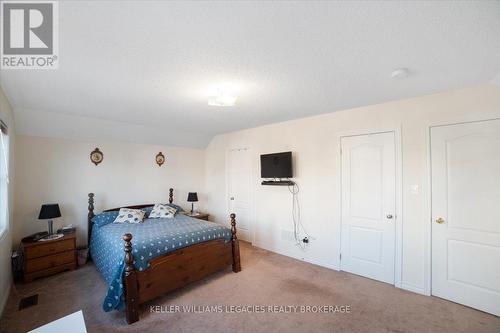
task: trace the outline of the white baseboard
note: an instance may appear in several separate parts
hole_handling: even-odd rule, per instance
[[[276,253],[286,256],[302,261],[303,261],[320,266],[338,271],[340,271],[340,267],[337,265],[326,263],[312,259],[306,258],[299,258],[284,252],[272,250],[268,250]],[[430,296],[430,293],[426,292],[424,288],[410,284],[406,283],[402,283],[400,287],[399,286],[395,286],[395,287],[410,291],[416,293],[426,296]]]
[[[334,270],[339,271],[340,269],[337,265],[320,261],[314,259],[303,257],[299,257],[291,254],[285,251],[278,250],[274,248],[270,248],[262,245],[261,244],[253,243],[252,245],[266,250],[272,252],[292,258],[297,260],[302,261],[316,265]]]
[[[323,261],[318,261],[314,259],[304,258],[298,258],[296,259],[300,260],[316,265],[327,268],[332,269],[337,271],[341,270],[339,269],[341,268],[334,264],[322,262]]]
[[[285,251],[281,251],[274,248],[270,248],[258,243],[251,244],[256,247],[264,249],[268,251],[272,252],[306,262],[323,267],[335,270],[340,272],[340,268],[338,265],[327,263],[313,259],[309,258],[302,257],[298,257],[289,253]],[[417,286],[412,284],[406,283],[402,283],[401,286],[396,286],[394,287],[402,289],[426,296],[430,296],[430,293],[425,290],[425,288]]]

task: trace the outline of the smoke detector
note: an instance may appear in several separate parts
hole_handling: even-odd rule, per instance
[[[391,78],[396,79],[403,79],[408,77],[409,75],[409,70],[406,68],[397,68],[399,69],[395,69],[391,74]]]

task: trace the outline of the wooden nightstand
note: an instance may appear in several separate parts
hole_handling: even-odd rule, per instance
[[[199,219],[208,221],[209,219],[209,214],[203,213],[194,213],[197,215],[191,215],[190,212],[187,212],[185,211],[181,213],[190,217]]]
[[[29,282],[36,278],[47,276],[66,270],[72,270],[76,268],[76,233],[69,233],[58,239],[49,241],[23,241],[22,246],[24,254],[24,281]]]

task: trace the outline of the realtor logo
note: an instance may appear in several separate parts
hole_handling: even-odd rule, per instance
[[[58,3],[54,1],[42,1],[38,2],[18,1],[2,1],[1,12],[1,17],[2,21],[1,26],[2,30],[1,51],[1,69],[58,69]]]

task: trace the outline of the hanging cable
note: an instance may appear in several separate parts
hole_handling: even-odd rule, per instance
[[[302,241],[305,238],[311,238],[303,226],[301,220],[301,216],[299,196],[298,195],[300,191],[299,185],[295,182],[292,182],[288,187],[289,192],[292,194],[292,217],[294,229],[294,238],[297,246],[303,250],[306,248],[306,243]],[[305,237],[301,237],[301,235],[305,235]]]

